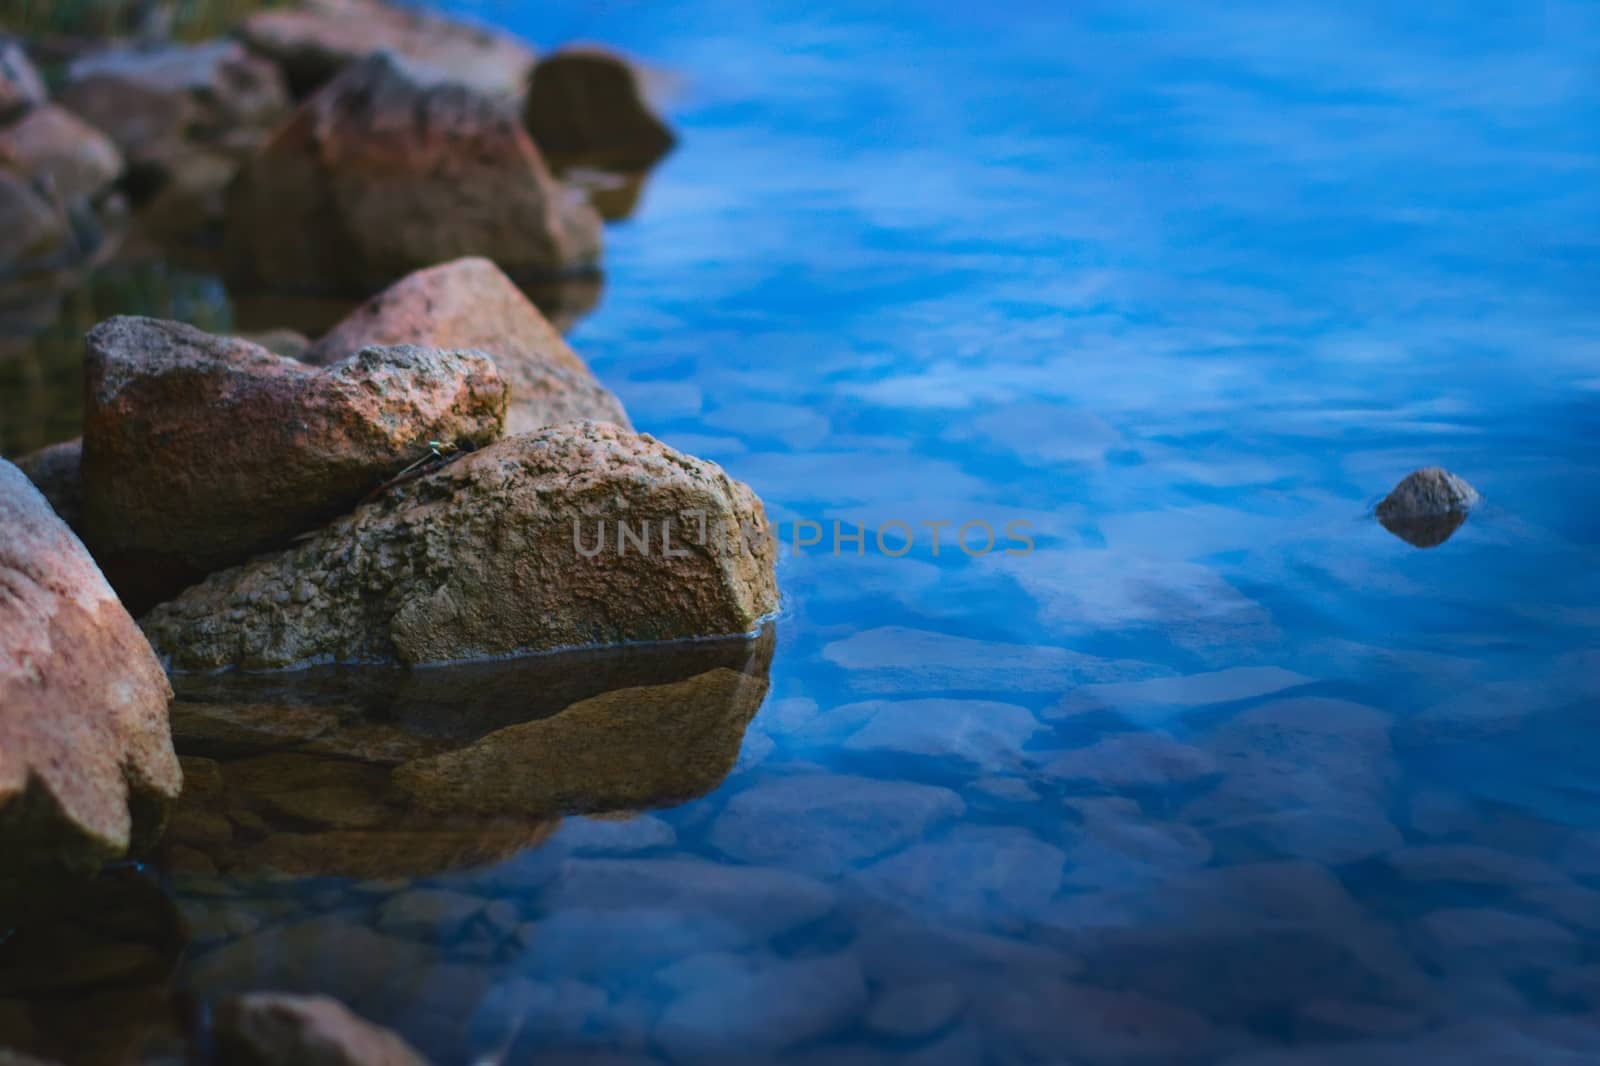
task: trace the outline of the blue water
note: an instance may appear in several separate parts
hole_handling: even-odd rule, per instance
[[[665,0],[596,4],[466,6],[542,44],[605,39],[655,70],[683,144],[651,177],[636,217],[609,230],[604,300],[570,338],[645,430],[750,482],[785,533],[770,689],[727,776],[703,797],[622,819],[573,817],[512,857],[415,879],[275,881],[286,902],[250,903],[244,984],[332,991],[442,1061],[904,1063],[1580,1063],[1600,1060],[1600,276],[1600,7],[1578,2],[1406,5]],[[1486,501],[1443,546],[1420,550],[1384,531],[1370,508],[1405,472],[1434,463],[1471,480]],[[387,921],[387,899],[435,889],[439,924]],[[947,539],[968,521],[996,529],[997,549],[970,556]],[[898,520],[916,533],[906,555],[880,552],[873,530]],[[832,550],[833,521],[867,527],[864,549]],[[217,967],[196,947],[187,970],[203,998]],[[1033,550],[1005,552],[1013,521]],[[949,522],[936,557],[926,522]]]

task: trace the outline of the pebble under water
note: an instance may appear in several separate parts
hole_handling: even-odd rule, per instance
[[[570,337],[642,429],[751,483],[783,532],[782,614],[757,638],[404,671],[341,669],[180,679],[173,728],[192,769],[160,862],[98,881],[81,919],[0,942],[0,1003],[26,995],[30,1022],[100,1062],[146,1038],[174,1000],[190,1011],[245,988],[327,993],[400,1033],[437,1062],[1128,1063],[1586,1063],[1600,1058],[1600,433],[1599,110],[1592,90],[1600,10],[1572,0],[1417,10],[1374,3],[1117,4],[686,0],[597,6],[457,5],[546,45],[601,36],[658,70],[682,145],[650,178],[634,218],[608,230],[604,296]],[[490,808],[396,818],[391,767],[494,737],[514,767]],[[1430,464],[1461,474],[1484,499],[1440,544],[1420,549],[1384,529],[1371,508],[1404,474]]]

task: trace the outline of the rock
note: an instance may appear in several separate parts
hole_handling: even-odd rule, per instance
[[[177,165],[182,156],[201,150],[214,150],[238,162],[262,142],[267,132],[288,111],[289,101],[283,81],[273,64],[247,53],[237,42],[219,40],[193,44],[173,43],[112,47],[79,57],[69,65],[60,97],[62,103],[111,137],[133,164],[165,173]]]
[[[297,96],[304,96],[325,84],[350,62],[381,50],[393,51],[427,70],[434,79],[457,82],[490,95],[510,97],[521,94],[536,59],[530,48],[512,36],[404,6],[354,0],[315,0],[300,9],[258,11],[243,22],[238,33],[249,47],[279,64]]]
[[[865,1010],[868,994],[858,963],[850,954],[800,960],[769,959],[750,962],[728,957],[664,1010],[655,1030],[655,1040],[677,1061],[730,1056],[746,1060],[815,1039],[847,1024]]]
[[[434,889],[417,889],[392,896],[378,910],[378,927],[381,931],[430,943],[454,941],[485,908],[486,902],[480,897],[465,893]]]
[[[537,146],[553,167],[592,166],[625,171],[642,171],[652,166],[673,149],[675,138],[646,102],[636,72],[624,59],[604,49],[575,46],[546,57],[536,65],[524,105],[524,121]]]
[[[980,928],[1039,917],[1061,884],[1064,855],[1059,849],[1043,842],[1025,830],[1014,827],[961,827],[946,840],[916,844],[869,866],[855,878],[855,884],[893,904]]]
[[[78,438],[49,446],[17,459],[16,465],[45,497],[60,518],[75,530],[80,527],[82,511],[82,487],[81,472],[82,440]]]
[[[426,1066],[423,1058],[396,1034],[359,1018],[336,1000],[325,996],[302,996],[257,992],[231,1000],[217,1009],[213,1033],[221,1061],[240,1066]]]
[[[782,866],[822,876],[838,876],[864,860],[914,843],[935,826],[964,812],[964,804],[952,790],[934,786],[845,775],[806,774],[766,780],[733,796],[711,829],[710,840],[717,849],[738,861]]]
[[[510,105],[458,84],[430,84],[423,75],[384,52],[354,63],[302,105],[251,161],[229,193],[225,239],[229,271],[238,281],[285,289],[335,291],[363,297],[410,271],[463,256],[484,255],[518,278],[545,278],[596,267],[600,246],[600,220],[578,193],[553,180]]]
[[[0,165],[31,178],[44,181],[62,204],[81,205],[94,200],[116,180],[123,168],[123,159],[116,146],[104,135],[63,108],[53,105],[42,105],[31,110],[18,120],[0,130]]]
[[[990,770],[1018,769],[1024,761],[1022,748],[1040,728],[1031,711],[1017,705],[989,701],[942,699],[864,701],[835,708],[802,735],[809,739],[816,734],[829,735],[852,729],[838,746],[851,751],[950,758]]]
[[[1469,510],[1481,500],[1476,490],[1463,479],[1439,467],[1426,467],[1406,476],[1376,508],[1376,515],[1387,530],[1417,547],[1433,547],[1446,541],[1464,521]]]
[[[763,508],[752,492],[715,467],[610,424],[567,423],[497,443],[457,460],[434,474],[400,485],[293,547],[217,574],[150,613],[143,622],[156,647],[179,669],[210,669],[223,666],[283,667],[315,661],[395,660],[415,664],[495,656],[518,651],[750,633],[777,604],[772,545]],[[647,552],[613,538],[622,514],[633,538],[643,529],[650,538]],[[700,547],[695,515],[704,514],[707,536]],[[660,550],[666,528],[672,528],[672,554]]]
[[[255,344],[283,357],[306,361],[304,357],[311,344],[309,338],[294,329],[276,328],[238,335],[240,339]],[[370,346],[387,346],[402,341],[374,341],[369,344],[363,344],[352,348],[339,357],[319,362],[315,365],[327,365],[345,357],[355,354],[362,348]],[[481,349],[474,345],[454,345],[424,344],[423,347]]]
[[[152,840],[160,831],[167,803],[178,796],[182,778],[169,736],[166,712],[171,690],[154,655],[81,544],[18,469],[0,460],[0,845],[9,857],[0,876],[0,907],[10,904],[37,876],[46,880],[59,873],[86,874]]]
[[[1212,757],[1204,751],[1153,731],[1110,735],[1086,747],[1067,750],[1055,755],[1045,767],[1045,774],[1054,779],[1092,782],[1110,789],[1166,788],[1189,783],[1214,773],[1217,767]]]
[[[525,434],[548,425],[584,419],[609,422],[632,428],[619,400],[596,380],[587,366],[516,285],[488,259],[469,257],[411,273],[366,302],[299,357],[314,365],[329,365],[370,346],[404,344],[482,351],[491,356],[511,389],[506,426],[507,435]]]
[[[206,574],[270,548],[345,511],[394,474],[429,454],[430,440],[475,447],[499,437],[505,410],[505,384],[487,357],[477,353],[432,351],[411,347],[369,349],[324,370],[314,369],[241,340],[211,336],[185,324],[119,315],[93,328],[86,337],[86,398],[83,464],[85,533],[112,582],[137,610],[172,594]]]
[[[9,121],[31,108],[44,104],[49,99],[45,83],[29,59],[21,41],[11,37],[0,37],[0,121]]]
[[[437,813],[508,814],[528,816],[638,809],[679,803],[711,791],[721,783],[735,762],[745,727],[759,707],[767,689],[767,679],[720,668],[685,681],[667,685],[616,690],[575,704],[555,716],[501,729],[464,748],[403,765],[394,772],[395,785],[420,808]]]
[[[867,1026],[874,1031],[894,1039],[921,1038],[942,1030],[959,1016],[967,1000],[967,994],[953,981],[933,981],[888,987],[879,993],[866,1017]]]

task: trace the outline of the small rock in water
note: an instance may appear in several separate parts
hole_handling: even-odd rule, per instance
[[[537,146],[553,167],[590,166],[638,172],[652,166],[672,149],[676,139],[646,102],[636,70],[620,57],[600,48],[576,47],[562,50],[542,60],[535,68],[524,107],[524,121]]]
[[[492,357],[511,390],[506,425],[506,435],[522,434],[562,422],[590,419],[632,428],[619,400],[596,380],[590,369],[514,282],[487,258],[467,257],[411,273],[368,300],[297,358],[314,365],[327,366],[374,345],[416,344],[424,347],[479,350]]]
[[[426,1066],[424,1059],[396,1034],[359,1018],[336,1000],[325,996],[299,996],[271,993],[253,993],[232,1000],[217,1010],[214,1035],[223,1061],[244,1066]]]
[[[1465,521],[1468,511],[1481,500],[1475,489],[1463,479],[1439,467],[1427,467],[1416,471],[1404,478],[1376,508],[1376,515],[1387,530],[1416,547],[1434,547],[1446,541]]]

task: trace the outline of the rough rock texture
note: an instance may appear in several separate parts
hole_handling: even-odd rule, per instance
[[[244,21],[238,33],[251,48],[279,63],[297,96],[304,96],[330,80],[348,63],[381,49],[394,52],[429,70],[437,79],[457,82],[491,95],[512,96],[521,93],[536,58],[530,48],[512,36],[405,7],[355,0],[319,0],[297,9],[260,11]]]
[[[151,612],[143,621],[152,641],[176,668],[283,667],[319,660],[398,660],[413,664],[495,656],[519,651],[750,632],[777,604],[773,545],[763,509],[752,492],[709,463],[681,455],[652,438],[601,423],[579,421],[500,441],[423,478],[396,487],[297,546],[220,573]],[[671,555],[663,550],[663,526],[671,522]],[[619,519],[633,538],[619,542]]]
[[[45,497],[60,518],[75,530],[80,526],[82,513],[82,481],[81,474],[82,440],[77,438],[40,449],[17,459],[16,465]]]
[[[668,153],[675,144],[674,136],[646,102],[637,74],[624,59],[601,48],[567,48],[542,60],[535,69],[524,107],[524,121],[537,146],[553,167],[590,166],[630,171],[647,169]]]
[[[1407,475],[1376,508],[1377,517],[1387,530],[1417,547],[1433,547],[1446,541],[1465,520],[1468,512],[1481,499],[1475,489],[1463,479],[1439,467],[1426,467]]]
[[[96,326],[86,337],[86,389],[83,470],[85,536],[119,592],[143,608],[210,572],[272,547],[349,509],[388,478],[430,453],[430,440],[476,447],[499,437],[503,425],[507,388],[490,360],[482,354],[403,347],[369,349],[320,371],[238,339],[213,336],[181,323],[119,315]]]
[[[221,1061],[238,1066],[426,1066],[420,1055],[394,1033],[363,1020],[334,999],[324,996],[302,996],[257,992],[225,1002],[216,1013],[214,1033]]]
[[[759,708],[768,688],[767,679],[723,668],[675,684],[615,690],[574,704],[557,715],[501,729],[462,749],[416,760],[397,768],[393,778],[398,789],[424,810],[531,816],[637,809],[683,802],[717,788],[736,762],[747,724]]]
[[[45,83],[29,59],[21,42],[12,37],[0,37],[0,121],[7,121],[32,107],[44,104],[48,96]]]
[[[482,351],[491,356],[511,388],[506,430],[512,436],[566,421],[589,419],[631,426],[619,400],[602,385],[515,283],[486,258],[468,257],[412,273],[369,300],[300,356],[312,365],[328,365],[372,345],[411,344]]]
[[[509,103],[456,84],[434,84],[386,52],[352,64],[300,107],[245,169],[229,193],[225,237],[229,270],[237,280],[285,289],[338,291],[364,296],[410,271],[466,255],[486,255],[515,277],[541,277],[594,267],[600,253],[600,220],[577,192],[554,181]]]
[[[15,906],[35,878],[87,873],[149,841],[161,829],[166,803],[177,796],[182,780],[168,731],[167,706],[171,690],[155,656],[78,540],[15,466],[0,460],[0,849],[7,858],[0,868],[0,907]]]
[[[46,183],[62,203],[75,204],[90,201],[114,182],[122,171],[123,160],[116,147],[105,135],[61,107],[46,105],[35,108],[0,131],[0,165]]]

